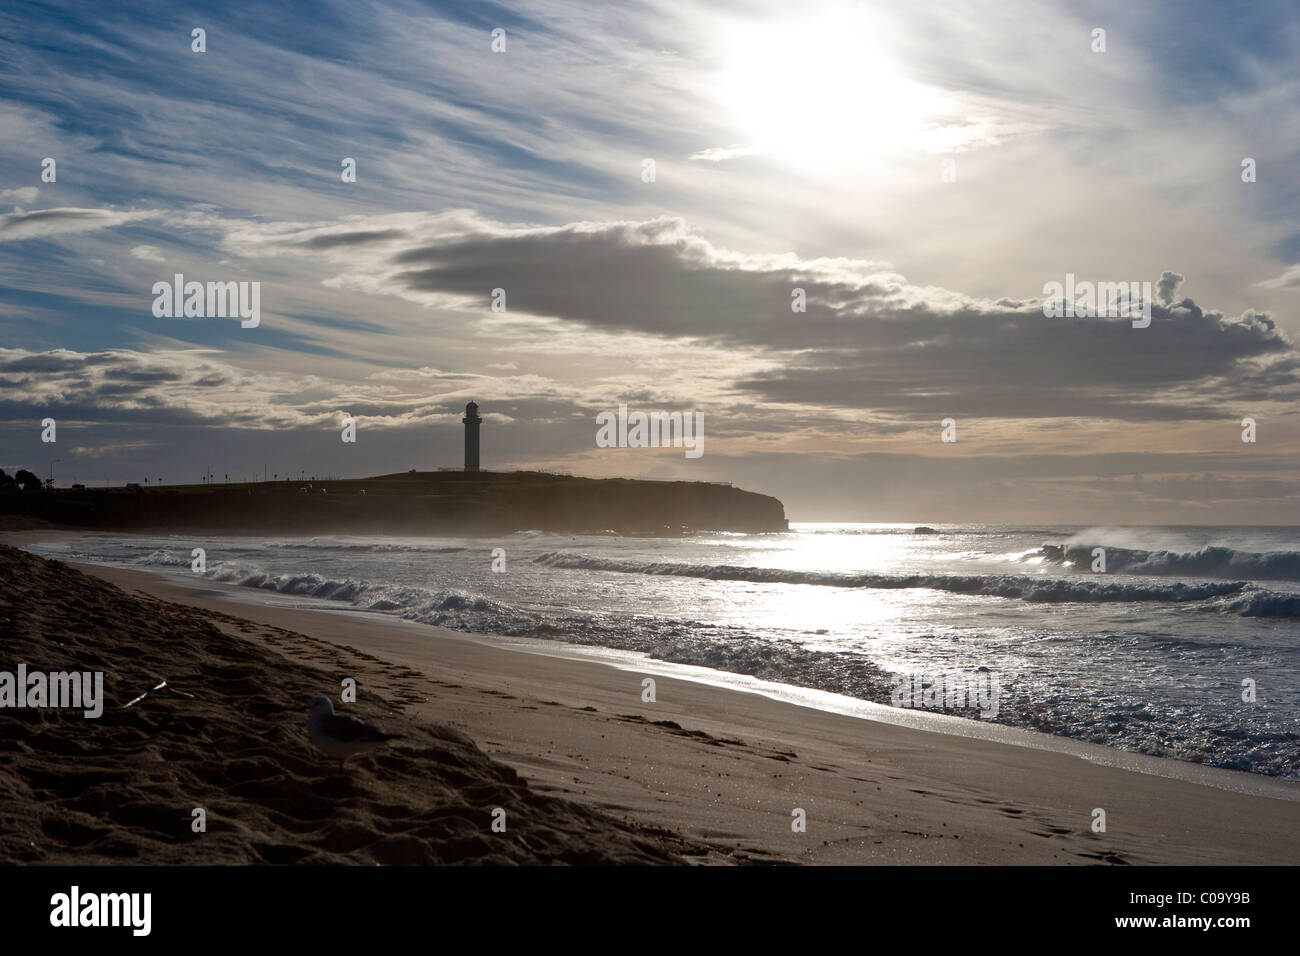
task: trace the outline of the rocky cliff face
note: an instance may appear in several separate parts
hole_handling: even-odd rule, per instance
[[[16,493],[0,496],[0,514],[22,514],[72,526],[109,529],[178,529],[263,533],[499,534],[531,529],[574,532],[611,530],[624,534],[673,534],[712,530],[767,532],[788,530],[782,502],[774,498],[718,484],[581,478],[533,473],[411,473],[363,479],[322,482],[281,482],[152,489],[145,491],[101,490]]]

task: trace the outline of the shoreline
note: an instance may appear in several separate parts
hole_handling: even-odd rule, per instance
[[[1066,736],[1050,734],[1016,725],[989,722],[939,711],[897,707],[828,691],[754,677],[746,674],[652,658],[641,652],[554,640],[464,631],[410,620],[383,612],[201,578],[196,580],[187,573],[162,567],[142,568],[67,561],[86,573],[113,572],[143,575],[191,596],[208,595],[223,603],[220,607],[261,607],[368,620],[380,627],[413,628],[417,634],[432,634],[441,639],[472,641],[493,649],[603,665],[652,676],[673,678],[739,693],[755,694],[800,707],[949,736],[965,737],[1072,756],[1102,765],[1231,791],[1300,802],[1300,780],[1221,767],[1113,747]],[[0,543],[15,547],[97,535],[115,540],[117,532],[59,530],[50,532],[0,531]]]
[[[789,688],[735,675],[687,674],[680,665],[529,646],[520,641],[465,634],[394,618],[239,599],[237,586],[192,586],[146,571],[77,564],[79,569],[128,590],[294,632],[294,657],[346,648],[375,664],[360,682],[403,698],[411,717],[450,724],[473,737],[489,755],[513,767],[537,789],[757,860],[824,863],[1007,863],[1296,864],[1300,850],[1277,838],[1300,823],[1300,786],[1286,780],[1137,754],[966,719],[852,702],[858,713],[835,712],[853,699],[812,692],[823,700],[792,700]],[[0,539],[18,546],[84,533],[59,530],[7,532]],[[1068,745],[1038,746],[987,737],[993,727]],[[641,701],[641,681],[649,675],[658,683],[655,703]],[[806,810],[807,833],[792,832],[791,813]],[[1108,814],[1105,834],[1090,830],[1096,807]],[[384,666],[420,675],[395,681],[384,676]]]

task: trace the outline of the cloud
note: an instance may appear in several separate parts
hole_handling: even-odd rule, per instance
[[[1297,263],[1278,276],[1268,280],[1260,281],[1256,285],[1268,288],[1286,288],[1300,286],[1300,263]]]
[[[278,371],[255,371],[238,367],[205,350],[160,350],[149,353],[120,349],[84,353],[60,348],[43,352],[0,348],[0,419],[38,420],[46,415],[88,423],[144,423],[272,430],[314,429],[334,424],[339,410],[349,411],[372,429],[417,426],[461,410],[470,397],[525,406],[534,401],[563,408],[565,413],[584,408],[576,391],[536,375],[491,377],[426,368],[385,370],[360,381],[327,381],[315,376]]]
[[[1295,376],[1297,355],[1268,314],[1250,311],[1231,319],[1188,298],[1173,301],[1184,276],[1163,271],[1149,329],[1134,329],[1128,320],[1045,318],[1040,299],[1006,296],[990,299],[910,282],[888,264],[854,259],[743,254],[717,246],[674,217],[643,221],[581,222],[555,227],[505,225],[458,212],[435,216],[378,217],[343,227],[314,225],[243,231],[235,243],[245,255],[322,253],[340,271],[333,282],[493,317],[486,309],[492,289],[505,289],[508,315],[516,321],[561,321],[599,332],[648,334],[687,349],[690,342],[752,349],[776,358],[770,370],[736,381],[737,388],[771,402],[854,409],[899,418],[952,413],[1013,419],[1100,417],[1137,421],[1202,419],[1215,416],[1249,384],[1255,401],[1290,401],[1300,396]],[[792,312],[792,293],[799,288],[807,299],[807,312]]]
[[[158,247],[152,245],[142,244],[134,246],[130,249],[130,255],[135,258],[148,261],[156,261],[161,262],[166,261],[166,257]]]
[[[735,158],[756,155],[762,151],[757,147],[734,145],[726,147],[710,147],[690,154],[688,158],[693,161],[719,162]]]
[[[1156,284],[1156,294],[1159,301],[1167,307],[1172,302],[1173,296],[1180,284],[1184,281],[1185,277],[1178,273],[1165,270]]]
[[[35,202],[39,194],[39,189],[36,187],[19,187],[19,188],[0,190],[0,202],[13,202],[23,204],[29,204]]]
[[[121,211],[65,207],[41,210],[27,213],[16,213],[0,216],[0,241],[27,239],[106,228],[144,219],[156,218],[159,214],[154,212]]]
[[[332,232],[303,239],[301,243],[304,248],[312,250],[325,251],[337,248],[349,248],[371,243],[381,242],[385,240],[402,238],[405,234],[402,230],[396,229],[383,230]]]

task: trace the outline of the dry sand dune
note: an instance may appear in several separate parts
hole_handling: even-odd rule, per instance
[[[351,759],[340,777],[334,762],[311,749],[305,730],[307,701],[320,692],[336,698],[341,675],[306,666],[222,631],[213,615],[120,590],[67,566],[0,545],[0,624],[5,670],[104,671],[103,716],[87,720],[80,710],[0,709],[0,863],[325,863],[329,864],[538,863],[673,863],[705,849],[530,789],[513,769],[486,756],[468,737],[446,726],[407,719],[394,705],[363,691],[361,704],[341,707],[403,736],[384,752]],[[201,806],[207,813],[207,833],[192,832],[191,811]],[[505,809],[507,834],[491,833],[491,812]],[[168,684],[127,709],[124,705],[163,680]]]

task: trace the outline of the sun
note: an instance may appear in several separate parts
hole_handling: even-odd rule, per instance
[[[831,20],[811,25],[754,27],[735,31],[719,77],[718,98],[738,136],[747,137],[746,146],[799,167],[818,170],[855,164],[883,152],[903,148],[921,148],[939,105],[937,92],[911,80],[856,22]]]

